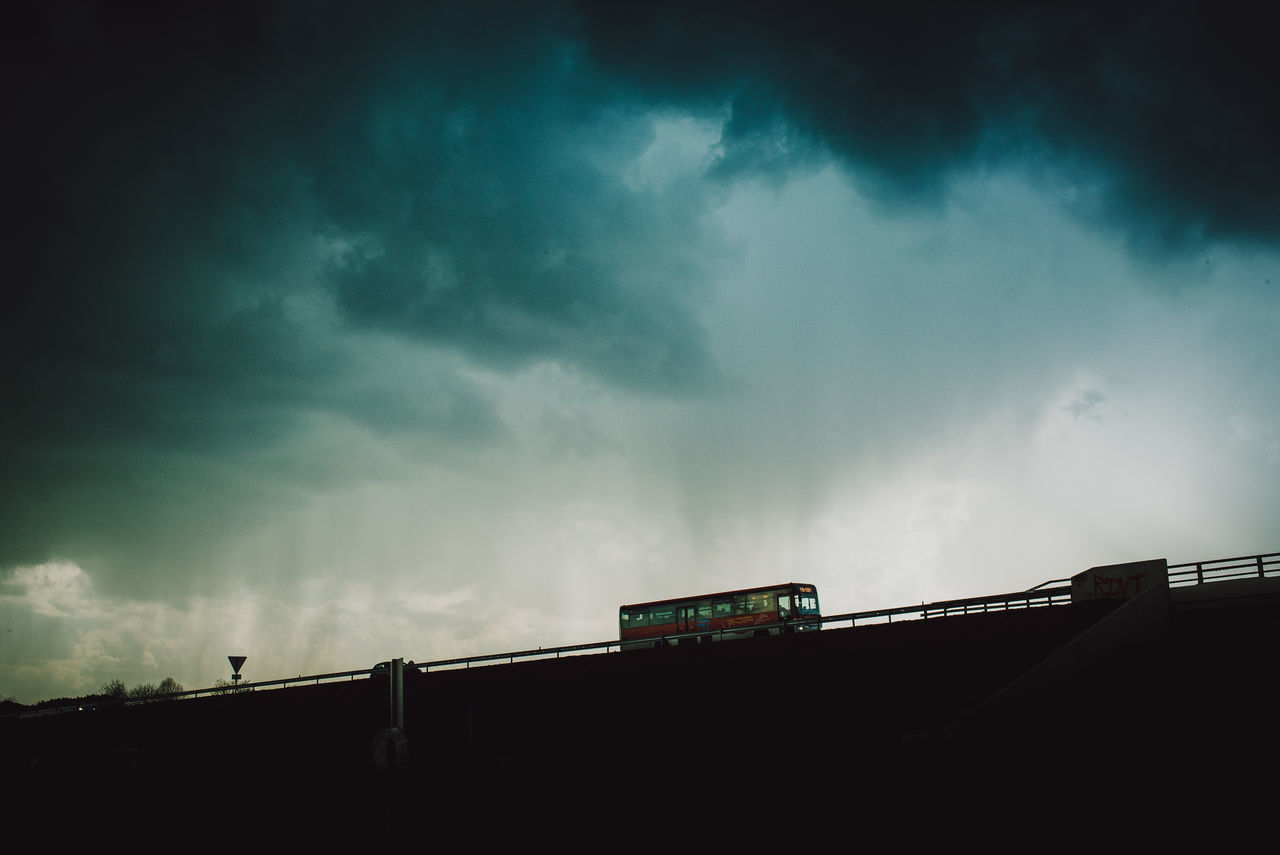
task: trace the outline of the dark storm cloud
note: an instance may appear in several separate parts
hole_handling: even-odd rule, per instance
[[[502,429],[487,403],[446,371],[419,378],[409,366],[374,363],[352,336],[389,335],[506,368],[553,359],[629,388],[668,390],[697,388],[714,374],[695,315],[702,199],[686,190],[663,194],[625,186],[623,170],[652,140],[651,123],[636,103],[615,104],[584,69],[554,7],[386,5],[374,12],[342,4],[217,4],[204,9],[157,4],[67,3],[30,9],[10,20],[7,64],[16,89],[5,150],[13,175],[5,253],[11,264],[0,345],[7,363],[0,420],[3,470],[1,563],[43,560],[63,549],[79,555],[156,546],[148,565],[199,530],[225,530],[288,488],[262,488],[271,480],[308,485],[352,476],[330,457],[305,461],[288,449],[316,414],[347,419],[374,434],[435,437],[435,447],[494,436]]]
[[[81,351],[123,363],[154,362],[158,350],[239,375],[248,354],[268,363],[298,358],[292,342],[270,343],[282,325],[268,316],[293,289],[299,258],[281,256],[290,238],[317,236],[334,245],[324,276],[349,320],[462,345],[479,358],[561,356],[622,383],[688,382],[706,368],[684,297],[695,270],[679,199],[657,204],[621,185],[619,171],[649,142],[649,130],[626,105],[610,112],[589,77],[575,68],[571,45],[539,18],[515,20],[505,7],[472,12],[385,8],[375,17],[349,8],[257,6],[205,11],[149,9],[103,4],[75,29],[56,14],[35,22],[22,69],[29,80],[15,160],[31,164],[15,196],[24,213],[16,245],[45,250],[25,257],[24,279],[44,285],[24,295],[24,323],[9,343],[20,352]],[[54,347],[46,336],[60,325],[74,333]]]
[[[764,163],[785,167],[822,145],[856,166],[863,188],[890,205],[937,202],[953,170],[992,160],[1025,161],[1028,166],[1080,172],[1079,181],[1104,184],[1078,201],[1081,212],[1125,229],[1137,247],[1152,252],[1189,247],[1204,238],[1275,241],[1280,235],[1279,113],[1274,89],[1280,70],[1272,17],[1253,3],[1072,3],[1057,12],[1044,4],[994,3],[812,4],[781,2],[639,2],[585,5],[594,56],[606,70],[629,80],[649,96],[695,104],[718,100],[733,105],[724,143],[726,155],[759,164],[761,127],[786,126],[792,141]]]
[[[43,560],[61,551],[109,555],[123,543],[149,544],[147,563],[183,560],[181,545],[196,533],[212,538],[292,486],[342,482],[359,462],[294,450],[294,442],[318,414],[394,439],[424,434],[444,446],[499,435],[503,427],[482,396],[445,371],[418,375],[367,356],[359,341],[391,339],[506,370],[549,359],[626,389],[686,394],[714,384],[717,372],[697,317],[704,270],[718,248],[701,227],[715,182],[681,181],[660,189],[629,183],[626,170],[652,141],[651,110],[684,110],[726,122],[712,177],[778,174],[832,155],[846,162],[862,187],[887,206],[938,203],[955,171],[992,160],[1101,176],[1072,202],[1154,252],[1210,238],[1275,239],[1280,233],[1279,135],[1271,89],[1278,67],[1265,22],[1224,4],[1081,5],[1053,14],[1009,4],[900,4],[829,11],[827,3],[338,4],[198,4],[44,3],[9,14],[5,60],[9,81],[5,311],[1,312],[0,449],[0,565]]]

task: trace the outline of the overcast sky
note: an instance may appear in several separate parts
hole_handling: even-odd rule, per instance
[[[1006,4],[895,4],[892,11],[835,14],[795,3],[562,3],[40,3],[9,18],[5,305],[0,320],[0,693],[26,702],[173,677],[192,689],[229,676],[227,654],[246,654],[249,680],[615,638],[618,604],[790,580],[815,582],[828,614],[1023,589],[1100,564],[1152,558],[1187,561],[1280,550],[1280,118],[1273,28],[1227,3],[1088,4],[1049,16]]]

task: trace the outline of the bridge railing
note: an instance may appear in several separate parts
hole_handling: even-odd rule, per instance
[[[822,619],[823,625],[847,622],[849,626],[864,625],[877,622],[891,622],[895,619],[922,619],[1044,606],[1069,604],[1071,597],[1070,584],[1045,587],[1050,583],[1045,583],[1032,589],[1003,594],[940,601],[912,606],[890,608],[827,616]]]
[[[1170,586],[1184,586],[1222,581],[1280,576],[1280,552],[1260,555],[1169,565],[1168,570]]]

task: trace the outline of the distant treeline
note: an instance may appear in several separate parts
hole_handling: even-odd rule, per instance
[[[14,713],[29,710],[52,709],[67,707],[97,705],[107,703],[135,703],[162,699],[166,696],[184,691],[184,687],[171,677],[165,677],[159,684],[145,683],[129,688],[120,679],[113,679],[104,684],[98,693],[75,697],[63,697],[44,700],[32,705],[21,704],[10,698],[5,698],[2,707],[3,713]]]

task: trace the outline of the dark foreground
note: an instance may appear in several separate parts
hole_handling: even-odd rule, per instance
[[[1109,643],[1105,653],[1039,680],[1018,681],[1110,615],[1115,606],[1096,602],[681,648],[565,658],[405,677],[405,737],[394,757],[385,740],[389,714],[387,681],[375,679],[88,711],[51,717],[0,721],[0,758],[10,817],[64,818],[94,812],[129,824],[163,820],[212,832],[260,822],[313,837],[338,824],[379,830],[398,823],[465,821],[487,832],[514,832],[511,818],[531,809],[571,824],[613,814],[626,828],[671,815],[731,818],[739,836],[759,822],[776,835],[800,817],[861,827],[939,811],[1149,812],[1193,792],[1200,803],[1228,791],[1239,803],[1259,794],[1257,771],[1279,768],[1276,661],[1280,650],[1280,606],[1268,601],[1175,615],[1157,637]]]

